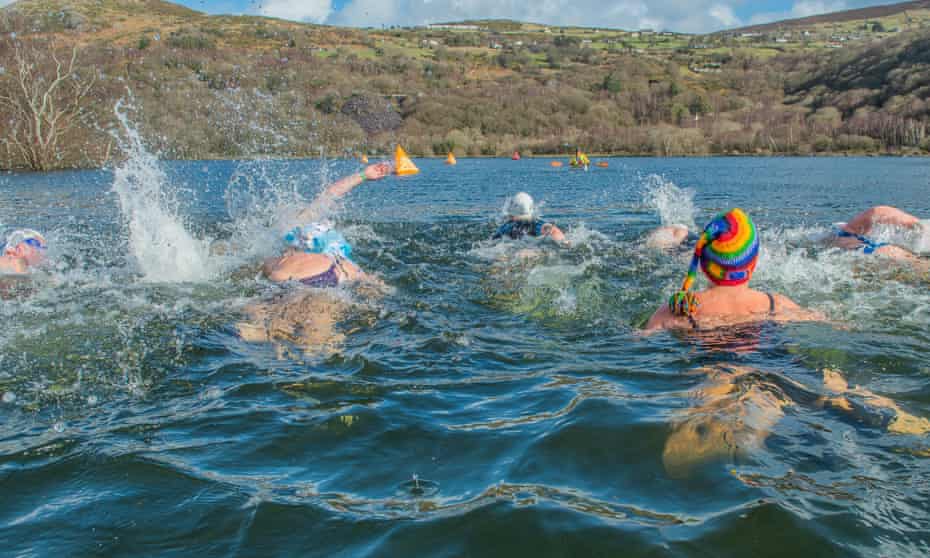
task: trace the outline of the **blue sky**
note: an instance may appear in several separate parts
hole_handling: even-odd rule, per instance
[[[707,32],[745,25],[861,7],[895,3],[902,0],[572,0],[446,0],[174,0],[195,9],[210,13],[243,14],[257,14],[307,22],[354,26],[413,25],[478,18],[511,19],[557,25],[577,25],[631,29],[647,28],[688,32]],[[0,5],[8,4],[12,0],[0,0]]]

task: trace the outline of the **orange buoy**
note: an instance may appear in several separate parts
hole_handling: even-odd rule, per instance
[[[361,163],[364,164],[368,164],[369,162],[369,160],[366,154],[362,154],[360,160]]]
[[[552,167],[556,167],[556,168],[564,166],[562,165],[564,164],[560,161],[551,161],[550,164]]]
[[[398,145],[395,152],[394,169],[395,175],[402,176],[413,175],[419,173],[419,170],[409,157],[402,147]]]
[[[609,167],[609,163],[605,161],[600,161],[596,163],[596,166],[602,168],[607,168]]]
[[[457,161],[453,153],[450,151],[447,156],[446,163],[448,165],[456,165]]]

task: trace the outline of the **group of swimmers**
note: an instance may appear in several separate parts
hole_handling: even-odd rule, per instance
[[[288,339],[304,347],[322,347],[341,338],[334,328],[347,307],[334,288],[347,283],[384,285],[378,278],[363,271],[352,259],[352,244],[323,217],[331,212],[333,203],[366,181],[381,180],[393,172],[391,163],[378,163],[330,184],[310,204],[298,211],[282,235],[281,252],[263,261],[261,274],[274,283],[299,283],[313,289],[284,289],[276,298],[249,305],[244,312],[247,319],[236,325],[240,336],[248,342]],[[736,207],[713,218],[697,236],[681,225],[658,228],[647,237],[647,245],[668,249],[694,243],[693,254],[681,289],[655,311],[644,327],[647,332],[665,329],[717,329],[753,322],[819,320],[823,315],[803,308],[784,295],[755,290],[748,286],[759,260],[760,238],[751,217]],[[733,456],[759,446],[793,400],[784,393],[792,380],[749,368],[720,366],[697,370],[707,378],[691,394],[694,404],[674,419],[673,430],[663,450],[663,462],[670,475],[685,474],[690,467],[713,457]],[[872,238],[876,226],[891,226],[919,232],[923,226],[917,218],[893,207],[873,207],[836,228],[831,241],[834,246],[911,262],[920,262],[919,258],[902,247],[878,242]],[[824,393],[816,403],[854,413],[860,404],[870,409],[891,411],[887,429],[892,432],[923,434],[930,432],[930,421],[906,413],[893,403],[862,388],[850,388],[837,371],[823,371]],[[491,238],[519,240],[528,237],[550,240],[563,247],[571,244],[557,225],[541,219],[531,195],[521,192],[510,197],[505,208],[506,218]],[[25,274],[45,260],[49,244],[41,233],[24,228],[9,235],[0,260],[0,274]],[[693,289],[699,268],[712,285],[702,291]],[[754,383],[743,385],[748,378],[757,378]]]
[[[822,319],[821,314],[803,308],[784,295],[750,289],[749,283],[758,262],[760,241],[755,224],[743,210],[734,208],[713,218],[699,235],[693,235],[682,225],[662,227],[650,234],[647,243],[653,246],[668,248],[686,243],[690,236],[694,242],[693,255],[681,290],[672,295],[668,303],[659,307],[645,325],[645,330],[713,328],[754,321],[797,321]],[[283,234],[283,252],[264,261],[262,274],[274,283],[293,281],[314,288],[331,288],[345,283],[365,281],[380,283],[378,279],[366,273],[351,259],[352,249],[347,239],[322,217],[330,212],[333,203],[366,181],[376,181],[392,174],[392,164],[385,162],[367,166],[363,170],[332,183],[294,217],[296,225]],[[875,241],[870,236],[876,226],[884,225],[916,230],[924,227],[918,218],[892,207],[872,207],[836,228],[832,241],[835,246],[906,261],[920,261],[915,255],[899,246]],[[507,200],[505,221],[493,235],[493,239],[547,238],[565,247],[569,244],[562,230],[540,218],[532,197],[523,191]],[[0,261],[0,273],[23,274],[44,261],[48,245],[43,235],[32,229],[20,229],[8,236]],[[699,267],[712,286],[695,292],[694,285]]]

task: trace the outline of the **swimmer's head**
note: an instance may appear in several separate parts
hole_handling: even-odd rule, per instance
[[[511,220],[522,221],[531,221],[535,216],[535,206],[533,198],[528,194],[524,192],[520,192],[509,198],[505,210],[507,215]]]
[[[332,225],[326,222],[317,222],[301,227],[297,227],[285,234],[285,241],[289,247],[309,253],[326,254],[335,255],[346,258],[350,258],[352,250],[350,243],[337,231],[333,230]]]
[[[755,226],[747,214],[737,207],[717,216],[705,227],[696,244],[694,254],[681,290],[670,298],[669,304],[672,311],[680,315],[688,315],[696,311],[696,300],[690,291],[696,278],[697,267],[701,268],[707,278],[716,285],[731,286],[743,284],[749,281],[757,263],[759,251],[759,242]]]
[[[44,259],[48,246],[46,239],[41,233],[31,229],[22,229],[14,231],[8,235],[3,251],[4,255],[16,257],[24,259],[30,265],[35,265],[39,263]]]

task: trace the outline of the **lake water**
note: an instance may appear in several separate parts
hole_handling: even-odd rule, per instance
[[[551,168],[546,160],[420,161],[421,175],[362,184],[330,215],[354,244],[354,259],[390,286],[382,297],[346,289],[336,330],[344,337],[321,349],[287,341],[245,342],[236,331],[248,305],[282,290],[256,277],[254,263],[278,250],[281,220],[326,181],[360,168],[348,161],[159,162],[137,146],[128,162],[111,171],[0,175],[0,223],[5,231],[26,225],[49,232],[52,269],[29,282],[6,280],[0,312],[0,556],[926,556],[930,550],[930,437],[892,431],[895,414],[862,390],[886,397],[917,420],[930,416],[930,283],[925,274],[892,268],[874,258],[827,248],[816,239],[869,205],[887,204],[930,217],[930,160],[821,158],[610,159],[610,168],[584,172]],[[824,312],[830,322],[757,327],[711,336],[638,333],[647,316],[681,284],[690,254],[657,252],[642,245],[647,231],[665,221],[699,225],[731,205],[745,208],[761,231],[763,250],[754,285]],[[522,189],[538,198],[545,217],[567,231],[573,247],[489,242],[507,196]],[[824,370],[834,370],[860,391],[848,395],[848,408],[823,402],[836,394],[824,385]],[[732,386],[724,399],[707,399],[714,385]],[[903,239],[920,252],[930,248],[929,238]],[[527,260],[517,253],[529,246],[538,253]]]

